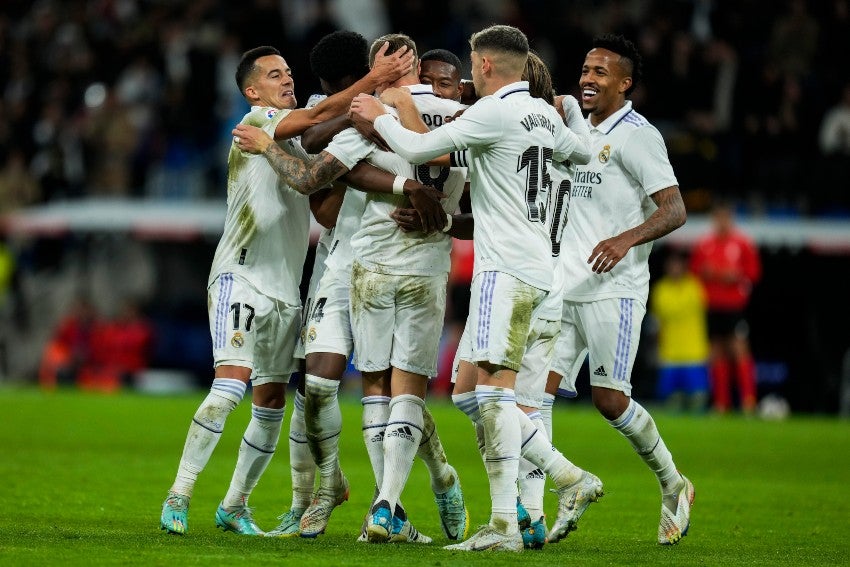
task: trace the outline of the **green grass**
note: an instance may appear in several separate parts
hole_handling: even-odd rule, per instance
[[[343,403],[345,426],[341,450],[342,464],[352,484],[351,500],[336,510],[326,534],[315,540],[244,538],[216,531],[212,516],[229,483],[239,441],[250,414],[246,401],[231,415],[220,443],[196,487],[190,515],[190,533],[183,537],[166,535],[157,528],[161,503],[175,473],[189,421],[203,394],[165,399],[131,394],[104,396],[65,391],[47,394],[32,390],[0,390],[0,487],[0,564],[56,565],[88,563],[150,565],[216,564],[413,565],[514,565],[521,559],[530,565],[834,565],[850,563],[850,549],[844,529],[850,517],[850,422],[821,417],[796,417],[780,423],[732,417],[686,417],[654,410],[654,417],[679,466],[696,484],[696,497],[690,533],[677,547],[659,547],[655,542],[660,500],[656,481],[625,441],[587,405],[559,401],[554,416],[556,444],[573,462],[598,474],[605,484],[606,496],[583,516],[580,529],[563,542],[520,556],[496,553],[466,554],[446,551],[424,466],[417,462],[402,499],[416,527],[436,540],[431,546],[355,544],[354,540],[372,494],[371,472],[360,435],[359,405],[354,397]],[[445,401],[435,400],[430,404],[450,459],[459,471],[474,526],[485,523],[490,513],[487,482],[467,418]],[[270,530],[291,500],[286,433],[282,435],[279,451],[250,499],[259,525]],[[549,494],[546,513],[554,519],[556,500]]]

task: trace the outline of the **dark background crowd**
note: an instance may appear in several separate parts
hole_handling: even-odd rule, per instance
[[[469,33],[492,22],[508,23],[523,29],[552,70],[560,93],[575,92],[581,63],[594,34],[615,30],[635,40],[644,55],[645,82],[634,94],[635,106],[662,129],[687,200],[693,210],[705,210],[713,194],[733,195],[747,211],[779,215],[850,215],[850,195],[839,186],[847,176],[850,151],[850,70],[845,61],[850,49],[850,7],[847,0],[665,0],[485,1],[465,0],[361,0],[356,2],[248,0],[243,2],[127,0],[5,0],[0,15],[0,209],[84,195],[125,195],[179,197],[222,196],[223,150],[230,129],[245,109],[232,78],[241,51],[263,43],[279,47],[294,70],[299,101],[319,90],[306,62],[309,49],[322,35],[340,27],[355,28],[370,39],[391,30],[410,34],[422,49],[448,48],[467,61]]]
[[[717,200],[730,201],[742,220],[789,218],[850,223],[850,64],[850,0],[383,0],[25,0],[4,0],[0,12],[0,216],[28,206],[91,197],[124,197],[188,203],[225,198],[226,157],[232,128],[248,109],[235,85],[234,74],[241,52],[261,44],[278,47],[294,71],[297,99],[303,104],[320,86],[310,72],[308,52],[321,37],[337,28],[358,31],[369,40],[394,30],[413,36],[421,52],[437,47],[452,50],[467,64],[469,34],[495,22],[520,27],[552,71],[558,92],[576,94],[581,65],[594,35],[616,31],[635,41],[643,55],[644,79],[632,96],[636,108],[662,131],[690,214],[706,213]],[[0,377],[14,373],[12,353],[23,359],[24,344],[55,346],[55,330],[79,294],[89,295],[107,322],[132,339],[112,341],[131,346],[144,365],[187,369],[201,382],[209,379],[211,366],[204,289],[215,239],[144,242],[125,235],[62,235],[5,247],[3,240],[16,235],[0,230],[0,292],[11,287],[20,300],[4,307],[0,296]],[[845,256],[773,247],[764,256],[765,270],[749,308],[754,353],[762,360],[760,381],[806,410],[836,410],[843,356],[850,357],[846,335],[825,330],[849,316],[847,302],[836,304],[850,268]],[[123,297],[134,297],[153,325],[124,325]],[[642,357],[635,368],[636,392],[652,395],[652,361]],[[109,363],[108,384],[121,384],[128,362]],[[654,277],[660,273],[666,250],[662,242],[651,261]],[[830,274],[817,282],[821,293],[807,293],[812,274]],[[459,332],[460,321],[449,321],[448,342]],[[23,364],[23,375],[38,364]]]

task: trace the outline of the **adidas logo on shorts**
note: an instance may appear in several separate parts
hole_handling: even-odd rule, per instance
[[[525,477],[527,479],[543,479],[546,477],[541,469],[538,468],[534,470],[529,472]]]
[[[386,434],[387,437],[398,437],[412,442],[414,440],[411,429],[406,425],[397,428],[393,431]]]
[[[601,365],[594,371],[594,375],[599,376],[608,376],[605,370],[603,365]]]

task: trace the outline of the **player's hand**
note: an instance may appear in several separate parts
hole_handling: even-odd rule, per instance
[[[470,105],[474,104],[479,98],[475,90],[474,83],[469,80],[462,80],[461,83],[462,89],[460,102],[463,104]]]
[[[445,194],[437,190],[432,187],[417,183],[413,189],[407,192],[407,194],[411,203],[419,215],[423,232],[429,232],[441,229],[445,226],[446,220],[446,213],[442,206],[441,201],[446,198]]]
[[[394,82],[403,76],[411,72],[414,64],[414,53],[408,47],[404,46],[393,53],[389,55],[384,55],[389,47],[389,42],[385,42],[376,52],[375,59],[369,74],[372,78],[380,84],[388,84]]]
[[[262,154],[274,142],[273,138],[260,128],[244,124],[238,124],[232,131],[234,144],[242,151],[254,154]]]
[[[619,235],[599,242],[593,250],[587,261],[588,264],[593,264],[592,271],[598,274],[610,272],[628,252],[632,245],[632,243],[628,236],[621,234]]]
[[[457,111],[450,117],[446,118],[446,123],[453,121],[460,117],[465,111],[467,109],[461,109]]]
[[[390,216],[396,223],[403,232],[411,232],[422,231],[422,226],[419,214],[414,208],[398,208],[390,213]]]
[[[564,119],[565,124],[569,124],[571,120],[576,118],[583,119],[583,112],[577,99],[571,95],[564,95],[556,98],[556,107]],[[558,103],[558,99],[560,99],[560,106]]]
[[[352,113],[349,118],[353,127],[366,139],[372,142],[382,150],[385,151],[392,151],[381,136],[375,129],[372,123],[361,116],[357,114]]]
[[[406,104],[413,106],[414,104],[411,92],[408,88],[392,87],[384,90],[380,95],[380,100],[386,105],[394,107]]]
[[[373,96],[362,93],[353,98],[350,108],[350,116],[353,120],[355,113],[371,123],[379,116],[387,113],[383,103]]]

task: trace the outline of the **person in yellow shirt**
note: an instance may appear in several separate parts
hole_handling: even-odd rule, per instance
[[[708,395],[708,359],[710,347],[706,325],[707,297],[700,280],[688,270],[685,252],[675,250],[670,253],[665,262],[663,275],[655,284],[650,294],[650,313],[656,320],[658,331],[658,360],[659,372],[657,388],[657,396],[672,408],[679,409],[685,408],[697,412],[705,411]]]

